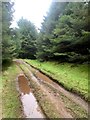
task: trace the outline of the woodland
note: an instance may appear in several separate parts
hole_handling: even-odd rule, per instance
[[[46,16],[43,17],[43,21],[40,29],[37,30],[34,24],[26,19],[22,17],[18,22],[18,27],[16,28],[12,28],[10,27],[12,23],[14,10],[13,7],[14,3],[9,2],[7,3],[3,2],[5,3],[2,3],[2,60],[3,64],[6,61],[10,61],[14,58],[33,59],[37,59],[42,62],[45,61],[53,61],[66,62],[70,62],[77,63],[75,62],[81,63],[86,62],[89,60],[90,52],[90,45],[89,47],[90,41],[89,42],[90,34],[90,30],[89,26],[90,18],[89,14],[90,12],[89,2],[60,2],[52,2],[52,3]]]

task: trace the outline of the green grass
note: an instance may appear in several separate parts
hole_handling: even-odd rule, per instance
[[[0,89],[2,89],[2,75],[0,75]]]
[[[3,107],[2,111],[3,113],[3,118],[16,118],[21,117],[21,104],[19,98],[19,94],[17,90],[16,89],[16,81],[15,81],[17,76],[20,72],[20,70],[15,64],[11,64],[11,65],[6,68],[8,69],[4,69],[2,73],[2,85],[3,83],[2,87],[3,85],[2,94],[2,98],[3,104],[2,102]]]
[[[43,72],[55,79],[60,83],[67,89],[74,92],[78,93],[78,94],[83,96],[87,101],[88,99],[88,65],[86,64],[77,64],[65,63],[49,62],[40,62],[36,60],[25,60],[25,61],[39,69]]]

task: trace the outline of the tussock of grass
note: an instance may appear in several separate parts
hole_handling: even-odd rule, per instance
[[[10,65],[7,69],[3,69],[5,70],[2,72],[2,77],[3,89],[2,94],[3,108],[2,110],[3,114],[3,118],[18,118],[20,117],[21,119],[21,104],[19,98],[19,94],[16,89],[16,84],[15,86],[16,82],[15,81],[17,76],[20,72],[20,69],[15,65],[14,64]]]
[[[77,64],[65,63],[49,62],[40,62],[36,60],[24,60],[28,63],[34,66],[39,69],[43,72],[55,79],[60,83],[67,89],[71,91],[75,92],[82,96],[87,100],[88,100],[88,65],[86,64],[79,64],[75,65]]]

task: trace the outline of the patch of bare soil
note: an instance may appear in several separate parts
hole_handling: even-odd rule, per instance
[[[50,92],[52,91],[45,86],[43,84],[42,87],[45,91],[47,95],[48,96],[50,101],[52,101],[52,102],[55,106],[57,110],[62,117],[63,118],[73,118],[70,112],[66,111],[68,110],[66,109],[64,104],[60,98],[56,97],[53,93],[54,92]]]
[[[72,101],[68,98],[62,93],[56,89],[52,86],[51,86],[45,82],[44,81],[43,85],[47,90],[48,92],[49,90],[50,95],[54,97],[52,98],[56,99],[54,100],[57,101],[59,105],[56,106],[64,105],[63,106],[63,108],[66,109],[67,113],[68,113],[74,118],[81,118],[86,117],[86,119],[88,115],[87,112],[74,102]]]

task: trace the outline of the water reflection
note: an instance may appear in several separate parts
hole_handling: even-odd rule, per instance
[[[22,74],[18,76],[19,89],[21,94],[21,100],[23,107],[25,116],[27,117],[25,118],[44,118],[44,115],[43,115],[41,110],[37,103],[37,102],[32,92],[31,91],[30,87],[29,87],[27,78]]]

